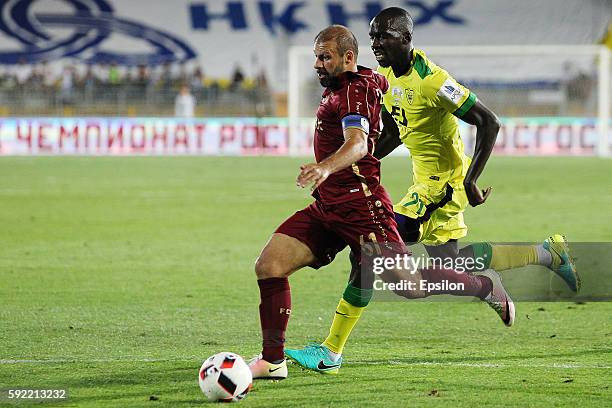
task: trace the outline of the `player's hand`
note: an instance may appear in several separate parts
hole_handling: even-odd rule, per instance
[[[482,190],[477,186],[475,182],[465,182],[464,185],[467,197],[469,202],[472,207],[475,207],[484,203],[487,199],[492,191],[492,187],[487,187],[486,189]]]
[[[312,183],[311,191],[316,188],[326,180],[330,174],[330,171],[323,165],[315,163],[310,164],[302,165],[300,168],[300,172],[297,178],[296,182],[297,186],[303,188]]]

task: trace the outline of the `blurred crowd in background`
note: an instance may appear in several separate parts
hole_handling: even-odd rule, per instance
[[[13,66],[0,66],[0,116],[149,116],[216,117],[239,116],[261,117],[286,115],[286,101],[271,92],[265,70],[261,68],[250,69],[248,76],[240,65],[235,64],[224,78],[208,78],[201,66],[193,63],[167,63],[155,66],[122,66],[115,64],[50,64],[45,62],[33,65],[22,62]],[[476,81],[459,77],[458,79],[504,116],[595,115],[597,96],[595,75],[581,70],[568,62],[563,66],[563,79],[551,81],[512,82],[504,81]],[[313,74],[306,88],[300,88],[300,93],[308,95],[308,103],[303,104],[304,116],[311,115],[321,96],[321,86]]]
[[[52,65],[46,62],[34,65],[22,62],[13,66],[0,66],[0,114],[11,115],[108,115],[131,116],[135,115],[222,116],[246,115],[255,116],[268,116],[272,114],[273,102],[265,71],[261,70],[252,76],[247,76],[239,65],[235,65],[226,78],[207,78],[201,66],[197,65],[167,63],[152,67],[142,65],[134,67],[120,66],[116,64],[88,64]],[[188,103],[194,104],[190,113]]]

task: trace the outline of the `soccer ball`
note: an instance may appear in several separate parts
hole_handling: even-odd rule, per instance
[[[222,352],[212,356],[205,360],[199,371],[199,385],[202,391],[209,401],[215,402],[218,401],[226,402],[239,401],[243,399],[252,387],[252,373],[243,358],[236,354],[229,352]]]

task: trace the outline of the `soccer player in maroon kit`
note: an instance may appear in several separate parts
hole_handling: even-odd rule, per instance
[[[380,183],[380,162],[372,155],[380,130],[381,97],[388,87],[387,79],[367,68],[357,65],[358,44],[353,34],[346,27],[335,25],[322,30],[314,40],[315,68],[321,85],[325,88],[316,115],[317,119],[314,137],[315,163],[301,165],[296,184],[302,188],[312,184],[315,201],[304,209],[297,212],[280,225],[265,246],[256,262],[255,268],[261,299],[259,308],[263,342],[262,354],[249,362],[254,378],[269,378],[282,379],[287,377],[287,368],[284,356],[285,331],[291,312],[291,300],[288,275],[306,266],[317,268],[329,264],[337,254],[348,245],[359,260],[363,243],[391,244],[403,249],[403,242],[397,230],[391,199]],[[451,270],[424,270],[412,276],[412,280],[421,278],[433,282],[444,281],[464,283],[465,290],[460,293],[441,291],[432,294],[450,293],[483,298],[493,292],[492,281],[487,277],[459,274]],[[345,294],[349,301],[358,302],[364,291],[371,295],[371,288],[362,288],[360,273],[354,270]],[[319,365],[319,369],[331,371],[338,368],[341,362],[332,362],[324,358]],[[416,291],[395,292],[409,298],[425,297],[429,294]]]

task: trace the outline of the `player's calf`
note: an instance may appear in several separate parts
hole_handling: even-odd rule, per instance
[[[266,245],[256,263],[255,270],[258,278],[257,282],[260,290],[260,299],[259,312],[262,331],[262,361],[272,364],[282,364],[284,360],[284,352],[285,334],[291,311],[291,296],[289,282],[287,277],[290,273],[310,264],[316,259],[308,247],[296,239],[287,235],[275,233]]]

